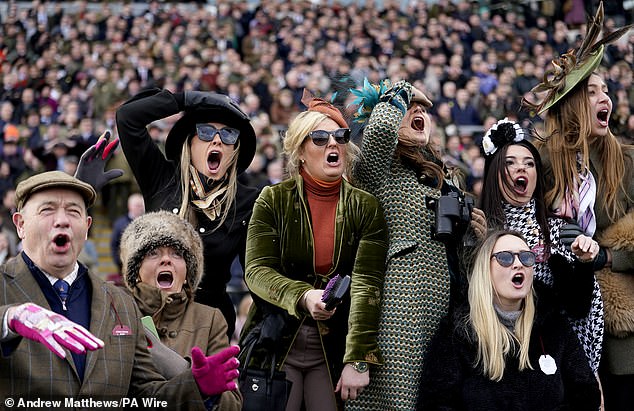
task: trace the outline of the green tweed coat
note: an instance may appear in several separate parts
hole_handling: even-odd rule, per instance
[[[344,180],[341,185],[340,196],[336,212],[333,266],[325,276],[316,274],[314,266],[314,242],[308,203],[304,191],[302,177],[298,176],[275,185],[264,188],[255,204],[247,235],[245,280],[250,290],[265,303],[281,308],[287,313],[286,332],[278,347],[278,367],[281,368],[302,322],[307,318],[307,314],[298,309],[298,303],[303,294],[312,288],[323,289],[334,274],[351,275],[350,293],[330,320],[317,322],[334,387],[346,362],[364,361],[374,364],[381,364],[383,359],[376,342],[380,303],[382,294],[387,246],[387,232],[383,213],[375,197],[368,193],[354,187]],[[263,312],[257,301],[252,307],[242,333],[243,339],[252,327],[261,321]],[[254,353],[254,362],[260,361]]]
[[[345,408],[351,410],[415,410],[425,353],[442,317],[447,313],[450,293],[450,276],[444,243],[431,239],[431,230],[435,220],[435,210],[426,207],[426,201],[440,197],[440,191],[427,185],[419,178],[414,170],[406,166],[394,156],[398,140],[398,131],[403,115],[397,108],[388,103],[377,103],[363,132],[362,160],[355,170],[354,181],[377,197],[384,210],[389,233],[389,243],[383,300],[379,330],[378,343],[385,360],[384,366],[371,368],[371,382],[356,401],[349,401]]]

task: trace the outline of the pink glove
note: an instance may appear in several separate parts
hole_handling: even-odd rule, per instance
[[[212,396],[220,394],[226,391],[238,389],[235,380],[239,374],[238,368],[239,362],[235,357],[240,351],[239,346],[231,346],[216,354],[206,357],[199,347],[193,347],[191,351],[192,363],[192,373],[201,393],[205,396]]]
[[[93,335],[83,327],[58,314],[31,303],[26,303],[10,309],[8,320],[9,328],[13,331],[28,339],[42,343],[51,351],[61,358],[65,358],[66,354],[62,346],[75,353],[84,353],[86,349],[96,350],[104,347],[104,342]]]

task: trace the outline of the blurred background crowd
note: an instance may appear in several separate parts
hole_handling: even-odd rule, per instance
[[[468,190],[478,196],[485,163],[476,144],[486,129],[505,116],[540,130],[540,119],[521,109],[519,103],[541,79],[552,58],[578,45],[584,35],[586,17],[599,1],[586,0],[466,1],[462,0],[360,1],[303,1],[269,0],[265,1],[162,2],[6,1],[0,4],[0,205],[0,259],[16,253],[17,240],[11,219],[15,184],[28,176],[46,170],[62,170],[73,173],[80,156],[107,128],[117,135],[114,117],[117,106],[141,90],[155,86],[173,91],[192,90],[215,91],[229,95],[250,115],[259,140],[256,158],[242,178],[258,188],[282,180],[285,161],[278,155],[282,133],[292,117],[304,108],[300,101],[304,87],[345,107],[348,101],[347,89],[361,86],[365,77],[374,84],[385,78],[408,80],[432,99],[433,136],[444,160],[464,171]],[[614,104],[610,127],[624,142],[634,142],[634,88],[631,83],[634,60],[634,33],[607,47],[602,69]],[[109,228],[120,217],[139,213],[138,203],[130,213],[127,200],[139,190],[130,171],[105,187],[101,195],[102,212]],[[606,1],[606,31],[632,22],[634,2]],[[162,142],[176,117],[151,124],[152,137]],[[120,150],[113,158],[110,167],[129,169]],[[87,257],[98,261],[98,250],[88,244]],[[360,130],[352,124],[355,142],[361,138]],[[354,107],[345,111],[352,123]]]

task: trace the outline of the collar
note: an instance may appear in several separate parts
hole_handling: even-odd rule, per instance
[[[52,286],[59,278],[55,277],[46,272],[34,263],[27,254],[23,252],[24,259],[28,267],[32,267],[40,271],[46,278]],[[72,271],[65,276],[60,278],[69,283],[69,287],[76,280],[79,274],[79,264],[76,262]]]
[[[514,333],[515,323],[519,317],[522,311],[521,310],[517,311],[505,311],[501,309],[496,305],[494,303],[494,308],[500,322],[508,329]]]
[[[138,306],[143,315],[151,315],[156,325],[163,321],[170,321],[182,316],[186,310],[189,300],[185,291],[169,294],[163,293],[159,288],[140,282],[133,286],[132,291]]]

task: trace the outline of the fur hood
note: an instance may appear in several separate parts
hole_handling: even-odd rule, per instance
[[[185,291],[192,297],[202,278],[203,272],[203,253],[201,239],[190,223],[175,214],[166,211],[148,212],[134,219],[125,230],[121,239],[120,253],[122,264],[122,273],[126,286],[131,290],[138,281],[139,271],[142,262],[147,253],[161,246],[167,246],[172,247],[181,252],[185,260],[187,269],[186,278],[188,282],[184,286]]]
[[[629,272],[625,273],[612,272],[609,268],[605,268],[595,274],[601,287],[601,291],[604,302],[605,322],[606,330],[612,335],[620,338],[634,333],[634,273]],[[601,246],[617,250],[634,250],[634,212],[631,212],[606,229],[599,237],[599,242]]]

